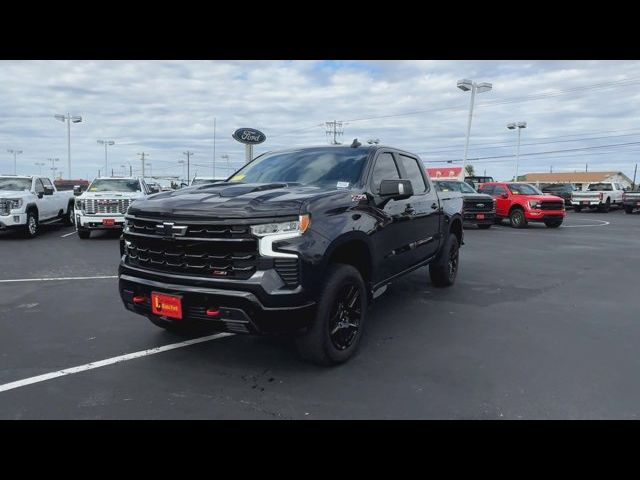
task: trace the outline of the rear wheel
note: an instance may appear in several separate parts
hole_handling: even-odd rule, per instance
[[[78,228],[77,232],[80,239],[89,239],[90,237],[90,230],[82,228]]]
[[[579,213],[581,212],[582,208],[581,206],[574,206],[574,212]]]
[[[599,210],[602,212],[607,213],[609,212],[611,207],[611,203],[609,198],[607,198],[606,202],[604,205],[604,206],[599,207]]]
[[[457,237],[453,234],[449,234],[447,241],[438,256],[436,260],[429,265],[429,271],[431,280],[434,286],[439,287],[445,287],[453,285],[457,276],[459,265],[459,246]]]
[[[493,225],[489,224],[479,224],[477,225],[479,229],[488,229]]]
[[[623,207],[625,208],[625,213],[628,214],[632,214],[633,212],[633,207],[631,206],[627,206]]]
[[[521,208],[514,208],[511,212],[509,218],[510,218],[511,226],[514,228],[525,228],[527,225],[527,221],[524,212]]]
[[[343,363],[353,356],[357,349],[363,332],[367,302],[367,296],[365,284],[359,271],[351,265],[341,264],[334,264],[329,266],[322,291],[320,295],[312,325],[304,334],[296,337],[295,341],[298,352],[302,358],[313,363],[326,366]]]

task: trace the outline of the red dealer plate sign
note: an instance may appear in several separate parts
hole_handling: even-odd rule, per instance
[[[178,319],[182,319],[182,312],[181,297],[177,296],[164,294],[156,292],[152,292],[151,297],[152,313],[158,315]]]

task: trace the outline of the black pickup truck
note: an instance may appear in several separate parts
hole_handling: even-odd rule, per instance
[[[292,334],[302,358],[325,366],[346,361],[356,350],[362,334],[368,305],[396,278],[428,264],[433,286],[452,286],[458,273],[459,249],[463,242],[462,201],[441,202],[417,155],[380,145],[363,146],[356,141],[350,146],[328,146],[291,149],[260,155],[222,183],[200,185],[171,192],[163,192],[133,203],[127,213],[121,244],[119,275],[120,296],[126,308],[149,318],[154,324],[173,331],[187,332],[206,322],[215,330],[252,334],[275,333]]]

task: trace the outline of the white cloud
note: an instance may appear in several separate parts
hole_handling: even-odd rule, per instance
[[[526,120],[529,127],[522,133],[523,153],[640,141],[640,128],[636,126],[640,104],[636,84],[606,85],[629,78],[640,82],[640,61],[472,61],[0,61],[0,172],[13,172],[13,159],[6,149],[19,148],[25,152],[18,157],[19,173],[37,173],[36,163],[56,156],[66,177],[66,126],[52,118],[55,113],[82,114],[84,122],[72,125],[73,177],[94,177],[104,166],[104,150],[95,141],[101,137],[116,140],[109,152],[109,167],[121,172],[123,164],[139,168],[138,152],[149,152],[153,173],[178,174],[183,170],[177,162],[187,148],[195,152],[194,167],[201,174],[210,174],[213,154],[213,118],[217,118],[217,161],[223,167],[220,156],[227,153],[238,167],[244,156],[243,146],[231,139],[233,129],[243,126],[254,126],[265,132],[268,140],[254,151],[326,143],[323,122],[330,120],[353,120],[345,125],[344,142],[378,136],[384,143],[419,153],[426,162],[462,158],[469,97],[455,87],[459,78],[493,82],[493,91],[477,96],[469,157],[512,155],[515,149],[515,134],[505,129],[506,122]],[[577,169],[589,162],[590,169],[621,169],[631,176],[639,147],[630,147],[521,158],[520,172]],[[502,179],[513,174],[513,158],[475,162],[476,168]],[[590,132],[617,132],[631,134],[620,139],[584,140]],[[573,89],[565,94],[503,104],[499,101],[543,93],[551,94]],[[568,140],[567,135],[583,135],[581,141],[526,145],[538,141]],[[419,114],[368,120],[359,119],[425,111]]]

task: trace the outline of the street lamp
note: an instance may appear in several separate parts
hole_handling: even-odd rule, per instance
[[[519,152],[520,144],[521,130],[527,127],[527,122],[513,122],[506,125],[509,130],[513,130],[517,129],[518,133],[517,148],[516,153],[515,172],[514,181],[517,182],[518,180],[518,174]]]
[[[52,177],[55,178],[55,172],[57,169],[57,167],[55,167],[55,162],[57,162],[60,160],[57,158],[47,158],[47,160],[51,162],[51,166],[50,168],[52,172]]]
[[[112,140],[97,140],[97,144],[104,145],[105,153],[105,174],[108,175],[108,170],[107,151],[107,147],[110,146],[114,145],[116,143]]]
[[[220,156],[222,159],[226,159],[227,166],[227,170],[228,172],[227,174],[229,177],[232,172],[230,170],[229,155],[225,154]]]
[[[45,163],[41,162],[36,162],[35,165],[38,166],[39,166],[39,175],[42,175],[42,166],[45,166]]]
[[[457,82],[457,87],[463,91],[471,91],[471,95],[470,106],[464,154],[462,173],[463,179],[466,174],[466,167],[468,152],[468,148],[471,128],[474,105],[476,92],[477,94],[492,90],[492,84],[487,82],[477,83],[467,79],[462,79]]]
[[[7,152],[13,154],[14,158],[14,175],[17,175],[17,162],[16,157],[17,159],[17,155],[21,154],[24,152],[22,150],[8,149]]]
[[[65,122],[67,123],[68,137],[68,178],[71,179],[71,154],[70,127],[71,123],[78,123],[82,122],[82,116],[71,116],[69,112],[65,115],[58,114],[54,115],[54,118],[64,123]]]

